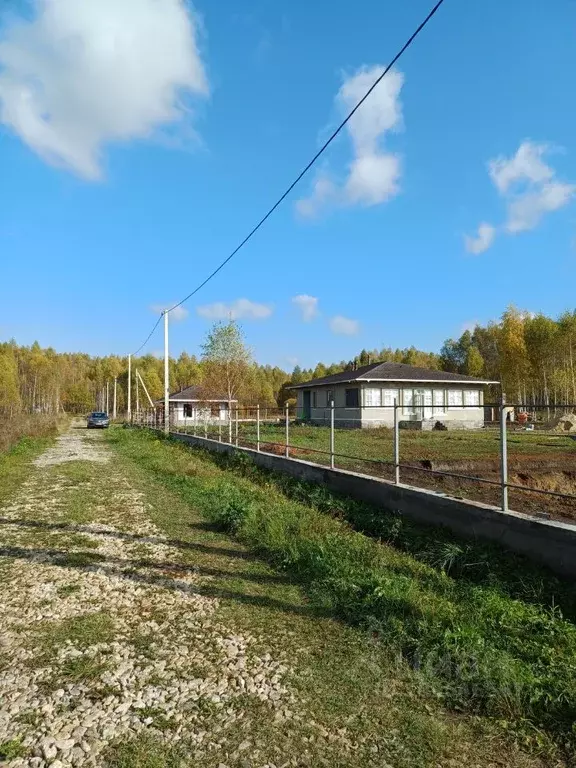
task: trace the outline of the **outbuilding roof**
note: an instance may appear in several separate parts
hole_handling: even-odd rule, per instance
[[[348,370],[328,376],[311,380],[291,386],[290,389],[296,389],[316,386],[359,381],[359,382],[382,381],[431,383],[435,382],[481,384],[499,384],[499,382],[461,374],[419,367],[401,363],[385,362],[381,363],[375,363],[360,367],[355,370]]]
[[[212,394],[208,395],[201,385],[193,385],[169,395],[170,402],[196,402],[200,401],[209,402],[228,402],[228,397],[221,395],[216,395]],[[160,404],[164,403],[164,398],[160,398],[155,401]],[[236,398],[229,401],[232,402],[237,402]]]

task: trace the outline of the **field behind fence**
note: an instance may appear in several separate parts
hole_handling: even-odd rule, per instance
[[[234,407],[222,417],[201,406],[189,417],[175,421],[172,414],[170,429],[257,450],[383,478],[389,481],[442,492],[448,495],[480,501],[497,507],[576,524],[576,435],[567,431],[563,415],[576,411],[575,405],[533,408],[521,423],[506,420],[513,406],[487,405],[484,413],[496,415],[496,419],[480,429],[407,429],[399,406],[391,406],[391,427],[349,428],[350,416],[346,417],[347,428],[339,426],[338,409],[327,408],[324,423],[312,425],[302,420],[302,414],[293,408],[282,409],[259,406]],[[153,427],[163,426],[162,413],[142,412],[134,415],[134,421]]]

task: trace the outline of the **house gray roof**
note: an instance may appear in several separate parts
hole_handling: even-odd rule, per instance
[[[314,386],[361,381],[426,382],[442,382],[488,384],[498,384],[499,382],[455,373],[419,367],[401,363],[385,362],[375,363],[360,367],[355,370],[348,370],[335,374],[290,386],[290,390]]]
[[[193,385],[169,395],[169,400],[172,402],[192,402],[197,401],[216,402],[228,402],[228,398],[221,394],[216,395],[212,394],[207,394],[201,385]],[[162,397],[154,401],[159,404],[163,404],[164,400]],[[232,399],[231,402],[237,402],[237,399]]]

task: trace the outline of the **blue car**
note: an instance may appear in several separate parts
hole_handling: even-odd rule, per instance
[[[104,412],[95,412],[97,411],[91,413],[88,417],[87,422],[87,428],[109,428],[110,420],[108,414]]]

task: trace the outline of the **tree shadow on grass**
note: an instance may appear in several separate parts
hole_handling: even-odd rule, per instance
[[[88,524],[53,523],[23,519],[13,519],[0,517],[0,525],[12,525],[25,528],[40,529],[51,531],[63,531],[74,533],[104,536],[137,543],[157,545],[165,545],[186,551],[195,551],[209,555],[216,555],[249,561],[254,561],[258,559],[252,554],[242,550],[206,544],[187,542],[182,540],[135,534],[116,530],[111,531],[92,526]],[[188,527],[217,533],[217,528],[207,524],[205,528],[200,524],[189,524]],[[274,580],[281,581],[284,577],[276,576]]]
[[[217,569],[136,559],[132,560],[90,552],[70,552],[58,549],[6,546],[0,548],[0,556],[33,562],[41,562],[66,568],[73,568],[83,571],[100,571],[111,577],[120,578],[146,585],[173,590],[188,594],[214,598],[226,601],[232,601],[300,616],[327,617],[331,615],[328,611],[309,605],[299,605],[283,600],[260,594],[252,594],[213,584],[197,584],[183,580],[191,575],[218,577],[224,580],[241,580],[258,583],[268,580],[266,576],[222,571]],[[152,573],[138,569],[151,569]]]

